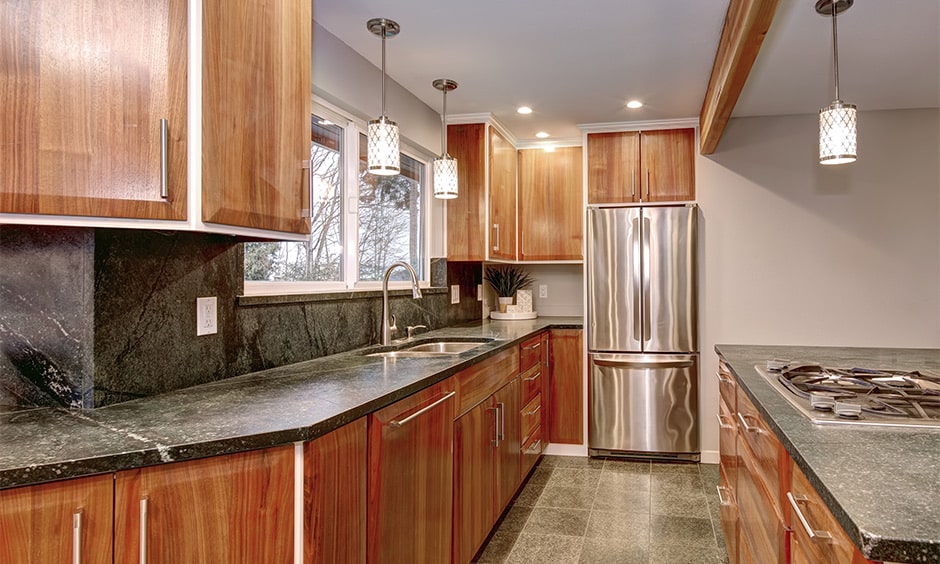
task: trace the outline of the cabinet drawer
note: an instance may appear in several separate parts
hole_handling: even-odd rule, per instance
[[[542,334],[531,337],[519,345],[520,357],[520,371],[524,372],[540,363],[542,350]]]
[[[720,475],[719,487],[720,520],[730,564],[735,564],[738,560],[737,552],[738,538],[738,511],[737,502],[734,496],[732,484],[723,467],[720,467],[719,471]]]
[[[542,405],[541,404],[541,395],[539,394],[526,404],[521,411],[522,423],[522,433],[523,441],[530,436],[531,432],[540,425]]]
[[[525,477],[536,463],[541,455],[545,444],[542,440],[541,426],[537,426],[531,434],[524,440],[522,448],[522,477]]]
[[[785,563],[786,529],[780,507],[765,486],[754,463],[755,456],[739,434],[737,449],[742,464],[738,471],[735,491],[738,508],[739,527],[741,532],[740,544],[747,543],[750,553],[755,561],[764,564]]]
[[[721,470],[728,479],[728,485],[733,491],[736,483],[737,471],[739,464],[737,459],[736,440],[738,429],[737,421],[728,407],[725,403],[724,398],[720,398],[718,418],[719,422],[719,441],[720,463]]]
[[[789,472],[786,452],[780,442],[743,391],[739,388],[737,394],[737,412],[735,417],[737,426],[737,436],[744,439],[754,458],[751,461],[756,470],[756,474],[764,483],[768,492],[772,495],[777,505],[782,505],[783,491],[787,481],[781,479],[781,475]],[[738,445],[737,457],[741,458],[743,453]]]
[[[470,409],[497,391],[516,376],[519,362],[519,351],[515,348],[511,348],[464,370],[455,375],[457,395],[457,417],[465,413]]]
[[[522,374],[523,399],[523,403],[527,403],[538,394],[540,393],[542,385],[542,380],[543,370],[540,362]]]
[[[733,414],[737,408],[736,401],[736,395],[737,385],[727,365],[723,360],[719,359],[719,366],[716,375],[718,380],[720,396],[727,404]]]
[[[794,563],[803,562],[811,563],[822,562],[833,564],[848,564],[865,561],[859,552],[857,561],[852,559],[856,557],[856,548],[831,513],[803,473],[795,464],[791,461],[791,485],[787,494],[790,515],[791,531],[791,546]],[[811,538],[810,533],[807,529],[811,529],[815,538]]]

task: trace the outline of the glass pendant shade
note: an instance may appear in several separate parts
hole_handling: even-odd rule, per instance
[[[819,111],[819,160],[821,164],[828,165],[851,163],[857,159],[857,115],[856,106],[836,101]]]
[[[458,193],[457,160],[445,154],[441,157],[435,158],[433,162],[434,196],[440,199],[457,199]]]
[[[377,175],[395,175],[400,173],[399,130],[397,124],[383,115],[379,119],[369,121],[367,131],[368,146],[367,150],[368,172]]]

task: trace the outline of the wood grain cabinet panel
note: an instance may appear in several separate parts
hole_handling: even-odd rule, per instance
[[[640,154],[639,131],[630,132],[588,133],[586,145],[588,174],[588,204],[636,202],[640,200],[640,184],[638,180],[640,173]]]
[[[485,237],[486,225],[486,124],[461,124],[449,125],[447,135],[448,153],[458,161],[458,198],[446,201],[447,227],[447,260],[452,261],[481,261],[486,259]]]
[[[490,241],[489,258],[508,260],[516,260],[516,214],[517,200],[516,193],[517,165],[516,150],[495,127],[489,127],[489,205]]]
[[[499,411],[500,416],[498,434],[500,440],[497,446],[497,474],[496,485],[497,507],[500,513],[506,508],[521,481],[521,452],[522,440],[520,410],[520,389],[519,378],[517,377],[494,394],[493,400]]]
[[[454,513],[453,528],[454,533],[453,562],[468,563],[485,540],[498,516],[493,481],[496,474],[496,449],[499,413],[492,401],[486,401],[477,405],[454,422]]]
[[[284,446],[118,472],[115,476],[115,493],[114,562],[119,563],[137,563],[143,551],[148,564],[192,562],[265,563],[293,563],[294,503],[294,446]]]
[[[0,3],[0,67],[4,68],[0,82],[4,108],[0,115],[0,213],[41,214],[127,218],[180,219],[186,218],[186,160],[187,0],[156,0],[145,2],[94,2],[87,0],[19,0]],[[168,120],[168,176],[165,198],[161,194],[161,119]]]
[[[454,435],[453,423],[456,413],[454,382],[448,379],[369,415],[369,459],[367,561],[371,564],[404,562],[435,564],[450,561],[452,546]]]
[[[540,149],[522,149],[518,153],[519,197],[519,261],[582,260],[583,225],[582,156],[582,147],[560,147],[551,152]]]
[[[312,14],[310,1],[257,0],[230,2],[219,0],[203,0],[203,123],[202,194],[203,218],[205,222],[303,234],[310,233],[308,172],[302,162],[310,160],[310,112]]]
[[[694,200],[694,129],[686,129],[643,131],[640,137],[641,146],[640,150],[643,167],[640,178],[643,191],[642,200],[650,202]]]
[[[4,490],[0,490],[0,563],[58,564],[72,562],[103,564],[111,562],[114,488],[113,474],[96,476]],[[76,545],[78,549],[79,560],[74,559]]]
[[[318,563],[359,564],[366,562],[366,541],[367,419],[361,418],[304,445],[304,563],[311,564]]]
[[[552,329],[550,340],[550,367],[549,416],[548,439],[550,443],[583,444],[583,406],[584,396],[582,352],[582,329]]]

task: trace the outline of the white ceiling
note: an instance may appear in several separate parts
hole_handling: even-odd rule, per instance
[[[366,29],[367,19],[386,17],[400,23],[401,34],[387,41],[387,74],[438,112],[441,108],[441,94],[430,85],[435,78],[454,78],[460,86],[448,96],[448,114],[491,113],[521,141],[534,140],[536,131],[546,131],[554,138],[580,138],[578,124],[690,118],[699,114],[728,4],[727,0],[418,0],[314,0],[314,18],[319,24],[379,67],[381,59],[381,41]],[[858,0],[853,8],[839,16],[840,78],[842,99],[865,110],[940,106],[940,0]],[[831,48],[831,20],[815,14],[815,0],[783,0],[735,112],[735,116],[813,113],[833,99]],[[623,104],[630,98],[640,98],[646,105],[638,110],[628,110]],[[531,105],[535,113],[523,117],[514,111],[520,105]]]

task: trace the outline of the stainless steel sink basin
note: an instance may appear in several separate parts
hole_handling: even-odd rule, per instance
[[[447,340],[423,342],[410,346],[405,346],[398,350],[385,351],[366,354],[366,356],[373,357],[396,358],[419,358],[444,357],[459,354],[471,350],[484,344],[493,339],[480,339],[472,341],[460,340],[462,341]]]

